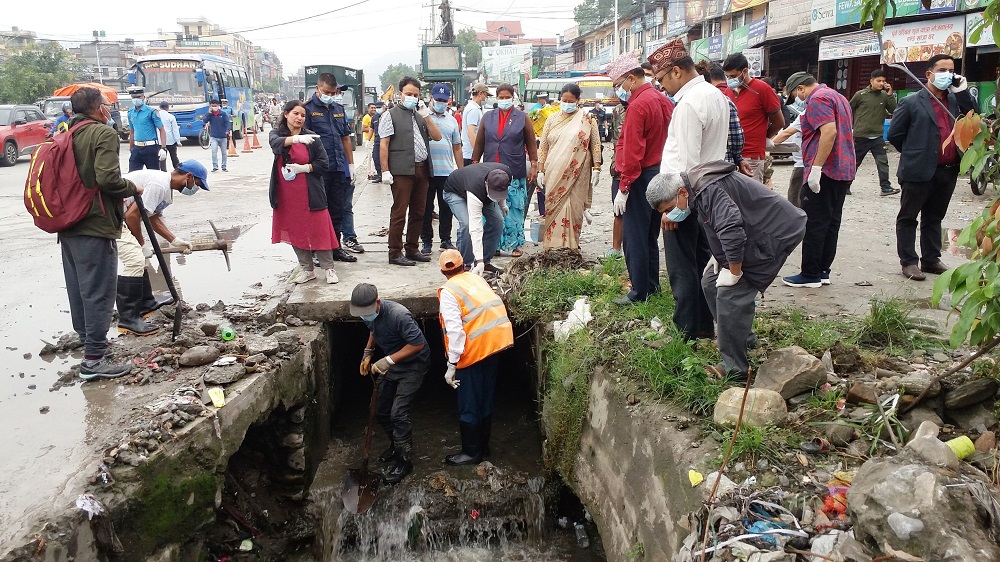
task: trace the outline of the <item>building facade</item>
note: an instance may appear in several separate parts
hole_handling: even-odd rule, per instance
[[[150,42],[146,54],[167,54],[171,53],[208,54],[229,58],[245,67],[251,77],[260,75],[257,69],[257,60],[253,44],[241,35],[236,33],[230,33],[207,18],[200,17],[187,19],[181,18],[176,21],[181,30],[174,33],[160,33],[158,40]]]

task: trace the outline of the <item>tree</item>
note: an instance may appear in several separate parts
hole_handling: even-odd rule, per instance
[[[384,92],[388,89],[390,85],[397,89],[399,80],[406,76],[417,77],[417,71],[412,67],[403,63],[399,63],[394,65],[390,65],[378,78]]]
[[[575,20],[580,27],[581,35],[610,22],[614,19],[614,0],[584,0],[572,10]],[[618,0],[619,18],[622,18],[636,10],[631,0]]]
[[[20,53],[9,57],[0,67],[0,103],[33,103],[37,98],[49,96],[57,88],[72,82],[81,74],[82,69],[65,49],[55,42],[28,46]]]
[[[465,67],[477,67],[482,59],[482,49],[476,31],[470,27],[466,27],[458,32],[454,41],[462,46]]]

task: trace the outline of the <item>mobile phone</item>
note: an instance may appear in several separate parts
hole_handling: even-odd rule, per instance
[[[961,83],[961,77],[958,75],[954,75],[952,81],[952,86],[954,87],[958,87]]]

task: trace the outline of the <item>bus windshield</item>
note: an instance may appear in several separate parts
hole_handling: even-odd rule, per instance
[[[147,96],[161,91],[156,97],[156,101],[167,101],[173,104],[182,103],[205,103],[206,97],[204,85],[199,86],[195,72],[198,64],[193,61],[146,61],[139,64],[139,70],[144,79],[143,85]]]
[[[615,97],[613,84],[611,80],[591,80],[581,81],[577,84],[581,88],[582,94],[581,99],[589,101],[601,101]]]

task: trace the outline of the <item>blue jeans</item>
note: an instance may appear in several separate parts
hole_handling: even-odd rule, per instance
[[[218,162],[217,151],[221,152],[222,164],[223,169],[227,169],[227,159],[228,139],[224,137],[220,138],[214,137],[210,137],[210,148],[212,159],[212,165],[213,169],[218,169]]]
[[[445,191],[442,196],[458,223],[456,244],[463,257],[463,261],[471,267],[475,260],[469,228],[469,217],[466,200],[457,194]],[[483,246],[483,255],[484,263],[489,263],[499,247],[500,237],[504,227],[504,219],[498,203],[491,201],[483,206],[484,223]],[[466,195],[473,198],[475,195]]]

